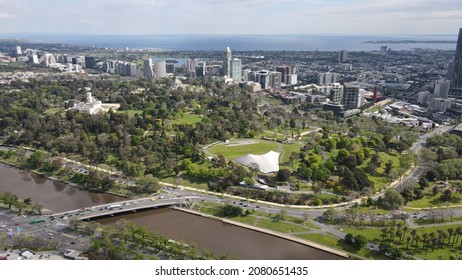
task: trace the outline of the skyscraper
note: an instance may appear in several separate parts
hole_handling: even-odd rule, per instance
[[[341,50],[340,52],[339,50],[338,57],[338,61],[339,63],[343,63],[347,61],[348,57],[348,52],[345,50]]]
[[[229,77],[231,72],[231,62],[232,56],[231,49],[228,47],[227,47],[224,52],[223,70],[224,74],[225,75]]]
[[[318,85],[324,85],[328,84],[337,83],[338,78],[338,74],[336,73],[326,72],[328,73],[319,73],[318,76]]]
[[[154,77],[154,73],[153,68],[152,58],[147,59],[143,60],[143,71],[144,77],[148,78],[152,78]]]
[[[344,90],[342,104],[344,105],[344,109],[347,110],[356,109],[360,107],[359,85],[354,85],[354,84],[353,84],[348,83],[344,84]]]
[[[460,28],[459,32],[457,45],[456,48],[455,58],[453,63],[450,75],[451,85],[450,91],[450,95],[455,97],[462,98],[462,28]]]
[[[444,99],[448,97],[449,90],[450,86],[450,81],[446,80],[440,80],[435,83],[434,92],[435,96],[439,98],[443,98]]]
[[[241,81],[242,73],[242,69],[241,60],[236,58],[235,58],[231,60],[230,71],[229,79],[230,78],[232,78],[234,81],[239,82]]]
[[[164,78],[167,76],[166,67],[166,61],[156,61],[154,65],[154,74],[156,78]]]

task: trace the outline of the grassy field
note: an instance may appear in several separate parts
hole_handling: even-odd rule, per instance
[[[282,157],[280,160],[281,164],[288,162],[291,166],[291,163],[289,159],[292,152],[300,153],[300,150],[303,145],[298,143],[293,143],[291,144],[283,144],[282,146],[283,154],[282,152]]]
[[[224,156],[225,158],[232,159],[240,157],[247,154],[254,154],[259,155],[264,154],[272,150],[276,152],[278,149],[278,143],[262,141],[260,141],[257,143],[249,144],[233,146],[229,146],[224,144],[216,145],[207,150],[208,152],[213,154],[220,155]]]
[[[406,207],[416,208],[437,207],[441,207],[446,206],[446,201],[445,203],[440,199],[442,195],[441,193],[440,193],[435,196],[432,195],[432,187],[430,187],[423,191],[424,197],[418,200],[410,201],[406,204]],[[447,205],[451,206],[460,205],[462,204],[462,194],[458,193],[453,193],[452,196],[451,200],[447,203]]]
[[[184,114],[180,119],[172,121],[174,122],[172,123],[179,124],[188,124],[193,125],[197,123],[201,122],[202,118],[200,115],[192,114]]]
[[[370,250],[368,248],[364,248],[358,251],[353,247],[347,244],[341,239],[329,235],[319,234],[301,234],[296,236],[298,237],[324,245],[329,247],[345,251],[352,253],[357,256],[364,258],[378,260],[382,260],[387,258],[384,255]]]
[[[141,116],[143,112],[142,110],[120,110],[116,111],[116,113],[121,114],[127,113],[131,118],[134,117],[135,114],[137,114]]]
[[[415,243],[407,245],[406,238],[404,238],[400,245],[398,241],[396,236],[395,238],[395,243],[407,254],[417,257],[417,258],[434,260],[443,259],[449,259],[451,254],[462,254],[462,248],[460,248],[460,238],[458,243],[454,245],[454,247],[447,245],[447,238],[445,244],[440,248],[435,248],[433,251],[430,247],[427,252],[422,248],[422,242],[420,242],[416,248]],[[342,227],[343,231],[346,233],[350,233],[354,235],[361,234],[367,237],[368,240],[375,243],[382,243],[381,228],[354,228]],[[417,232],[421,237],[424,233],[428,234],[432,232],[436,233],[438,229],[439,230],[443,230],[447,235],[447,229],[450,228],[456,229],[459,225],[443,225],[441,226],[437,226],[421,228],[417,228]],[[409,228],[405,236],[411,236]],[[384,239],[387,240],[388,236]]]
[[[267,219],[260,219],[257,224],[258,227],[272,230],[285,233],[298,232],[303,232],[310,231],[310,229],[303,226],[296,225],[288,222],[282,221],[278,221]]]

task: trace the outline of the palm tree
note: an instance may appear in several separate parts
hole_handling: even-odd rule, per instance
[[[382,242],[388,234],[388,230],[386,228],[382,228],[381,233],[382,231],[381,235],[382,239]]]
[[[420,235],[418,234],[416,234],[414,238],[416,244],[415,245],[416,248],[418,248],[418,243],[421,239]]]
[[[416,229],[412,229],[411,233],[410,233],[412,237],[412,242],[410,243],[413,243],[416,235],[417,234],[417,230]]]
[[[395,235],[398,237],[398,245],[402,244],[401,243],[402,238],[403,234],[401,229],[398,228],[396,231]]]
[[[388,229],[388,234],[390,235],[390,239],[392,243],[394,240],[395,235],[395,231],[393,227],[392,227]]]
[[[409,236],[406,237],[407,247],[406,246],[407,250],[409,247],[409,243],[410,243],[412,238]]]
[[[402,239],[404,240],[406,233],[407,232],[409,228],[405,225],[403,227],[403,235]]]
[[[451,241],[451,239],[454,233],[454,229],[452,228],[448,228],[447,230],[449,238],[448,236],[448,245],[450,245]]]
[[[462,233],[462,227],[460,226],[459,225],[456,229],[456,238],[455,243],[457,243],[459,239],[459,237]]]
[[[428,233],[424,233],[422,236],[423,245],[423,249],[424,247],[427,248],[428,237]]]

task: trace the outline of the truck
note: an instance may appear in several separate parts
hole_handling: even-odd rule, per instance
[[[106,209],[111,210],[118,207],[122,207],[122,205],[120,204],[114,204],[107,206]]]

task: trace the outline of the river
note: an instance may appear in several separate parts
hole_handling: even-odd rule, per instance
[[[98,222],[102,224],[113,224],[119,219],[125,219],[133,222],[139,226],[145,226],[150,230],[166,236],[172,239],[196,243],[201,247],[208,248],[218,256],[227,255],[234,258],[247,259],[308,259],[320,260],[343,259],[342,257],[320,250],[266,234],[227,224],[222,222],[175,210],[165,208],[121,215],[114,217],[99,219]],[[51,210],[57,212],[71,210],[106,203],[110,203],[123,200],[123,198],[107,194],[93,193],[73,187],[63,183],[55,182],[28,172],[0,164],[0,192],[11,192],[21,198],[31,198],[33,203],[38,203]]]

